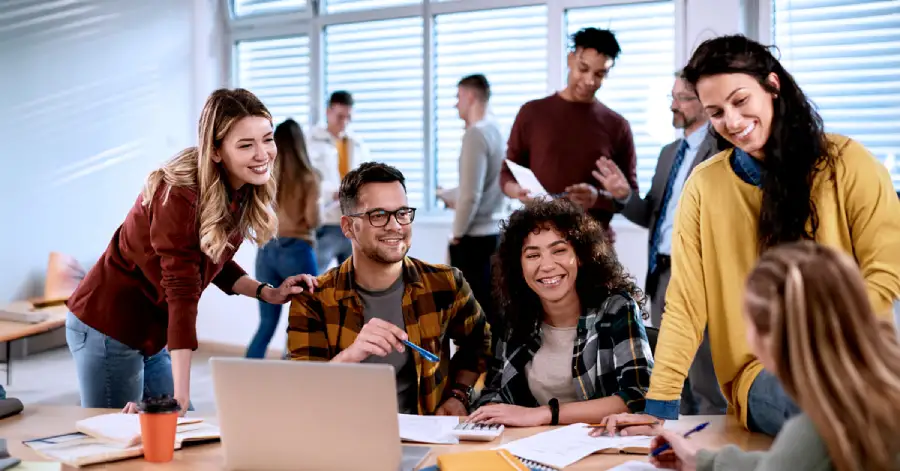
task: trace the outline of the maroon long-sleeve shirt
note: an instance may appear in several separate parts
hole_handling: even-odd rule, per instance
[[[150,206],[144,207],[140,196],[114,235],[106,250],[70,298],[67,304],[72,313],[88,325],[116,340],[147,355],[155,354],[168,344],[169,349],[197,349],[196,322],[198,302],[202,292],[211,282],[228,294],[233,294],[232,287],[238,279],[247,273],[231,259],[243,240],[239,231],[234,231],[229,240],[230,244],[217,264],[201,252],[199,239],[198,194],[194,188],[173,187],[164,203],[165,184],[160,186]],[[237,216],[243,204],[231,204],[232,215]],[[232,200],[239,203],[245,196],[239,191]]]
[[[602,188],[598,181],[591,174],[597,159],[606,156],[616,163],[628,180],[633,190],[637,193],[636,157],[632,131],[626,119],[600,102],[586,103],[565,101],[558,93],[526,103],[520,110],[512,127],[508,143],[507,158],[530,169],[549,193],[563,193],[567,186],[579,183],[587,183]],[[611,199],[600,196],[590,213],[606,226],[617,208]],[[501,188],[514,179],[507,166],[503,164],[500,179]]]

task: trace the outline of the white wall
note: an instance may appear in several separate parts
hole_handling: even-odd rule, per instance
[[[209,23],[214,15],[215,0],[85,0],[74,2],[36,0],[29,2],[0,2],[0,91],[0,158],[3,180],[0,204],[0,302],[40,294],[49,251],[69,252],[88,266],[96,261],[137,196],[147,173],[179,150],[195,142],[197,116],[205,94],[224,79],[222,66],[211,67],[208,61],[195,68],[195,44],[202,35],[194,33],[199,14]]]

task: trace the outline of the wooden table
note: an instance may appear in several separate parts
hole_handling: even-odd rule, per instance
[[[60,328],[64,327],[66,317],[68,310],[66,306],[54,306],[40,310],[49,313],[48,317],[43,321],[35,323],[16,322],[4,320],[0,320],[0,342],[5,342],[6,360],[6,384],[11,385],[11,365],[12,361],[11,352],[11,346],[12,342],[48,332]],[[30,305],[30,303],[24,303],[24,305]]]
[[[25,461],[44,461],[26,445],[22,445],[22,441],[73,432],[75,421],[88,417],[113,411],[105,409],[85,409],[75,406],[42,406],[26,405],[24,412],[20,415],[0,420],[0,437],[5,438],[10,454]],[[93,466],[86,469],[106,469],[120,471],[152,470],[157,471],[186,471],[221,470],[224,466],[220,443],[189,446],[176,452],[173,462],[161,465],[146,462],[140,458]],[[712,417],[694,416],[684,418],[678,422],[677,429],[687,429],[703,421],[712,422],[707,429],[693,437],[692,441],[710,448],[716,448],[729,444],[735,444],[746,450],[765,450],[771,445],[771,438],[748,432],[731,416],[718,416]],[[423,464],[423,468],[435,464],[438,454],[489,448],[548,429],[549,427],[534,428],[508,428],[500,439],[489,443],[468,442],[460,445],[425,445],[433,448]],[[646,460],[644,456],[630,455],[593,455],[567,468],[566,471],[590,470],[594,471],[607,469],[630,460]]]

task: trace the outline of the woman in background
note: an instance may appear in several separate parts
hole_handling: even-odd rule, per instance
[[[504,339],[499,339],[486,386],[478,402],[479,408],[467,419],[472,422],[522,427],[599,421],[607,415],[627,411],[642,412],[653,361],[638,302],[642,296],[617,259],[600,224],[574,203],[563,199],[535,200],[513,213],[501,229],[501,242],[495,265],[496,289],[505,322]]]
[[[277,286],[296,273],[318,274],[314,249],[315,230],[319,224],[319,207],[318,203],[319,177],[309,161],[305,140],[301,127],[296,121],[289,119],[277,126],[274,132],[274,141],[278,150],[275,166],[274,177],[277,181],[276,212],[278,220],[278,237],[260,248],[256,260],[256,276],[262,282]],[[282,305],[260,301],[260,325],[246,352],[247,358],[264,358],[269,344],[274,334],[281,315]]]
[[[695,168],[686,183],[677,208],[672,251],[672,274],[655,357],[656,361],[645,412],[662,419],[677,419],[684,380],[707,326],[714,368],[723,393],[744,425],[750,430],[775,436],[786,420],[800,411],[772,373],[764,368],[744,341],[746,328],[741,305],[745,280],[763,251],[783,243],[810,239],[853,255],[861,270],[869,298],[877,315],[892,319],[892,304],[900,295],[900,206],[888,170],[862,144],[844,136],[825,133],[822,119],[795,80],[765,46],[740,35],[708,39],[696,49],[683,74],[697,92],[724,151]],[[597,165],[600,176],[611,175],[615,168],[603,163]],[[644,433],[636,427],[625,430],[629,434]]]
[[[304,274],[286,279],[278,288],[253,280],[231,259],[241,244],[248,237],[261,246],[275,235],[276,219],[272,207],[276,185],[270,174],[276,153],[270,113],[257,97],[244,89],[219,89],[209,96],[200,115],[198,146],[187,148],[149,175],[142,192],[100,258],[67,302],[70,311],[66,320],[66,340],[75,361],[83,408],[124,408],[124,412],[137,412],[135,404],[145,397],[174,396],[184,414],[190,405],[190,373],[192,352],[198,347],[196,324],[198,302],[203,291],[211,282],[228,294],[240,294],[280,306],[302,290],[301,283],[313,287],[315,279]]]
[[[793,470],[883,471],[900,469],[900,378],[900,346],[893,326],[876,315],[867,294],[867,287],[854,260],[841,252],[808,241],[779,246],[763,255],[748,280],[744,304],[747,342],[766,368],[778,377],[785,390],[798,404],[803,413],[787,421],[768,452],[744,452],[732,445],[716,451],[698,450],[694,444],[677,433],[661,430],[652,447],[670,443],[674,452],[661,455],[654,463],[661,468],[708,471]]]

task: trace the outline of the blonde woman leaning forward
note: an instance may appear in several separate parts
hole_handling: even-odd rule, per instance
[[[654,447],[670,442],[675,452],[661,455],[654,463],[657,467],[684,470],[792,470],[886,471],[899,469],[900,401],[900,346],[892,325],[876,316],[867,294],[866,285],[854,260],[841,252],[810,242],[799,242],[778,247],[764,254],[748,280],[744,306],[747,341],[764,366],[778,377],[787,392],[803,412],[787,422],[769,451],[748,453],[730,445],[718,451],[697,450],[693,442],[664,429],[655,440]]]
[[[293,276],[276,288],[259,283],[250,277],[231,259],[244,239],[251,238],[260,246],[276,233],[276,218],[272,208],[277,183],[269,176],[276,154],[270,113],[254,95],[245,90],[215,90],[203,107],[199,125],[199,146],[187,148],[149,176],[142,192],[96,265],[92,268],[67,304],[71,312],[66,319],[66,340],[75,360],[83,407],[122,408],[131,413],[143,396],[174,395],[185,412],[189,407],[191,354],[197,348],[196,321],[198,301],[203,290],[212,282],[228,294],[241,294],[279,305],[315,281],[306,275]]]

